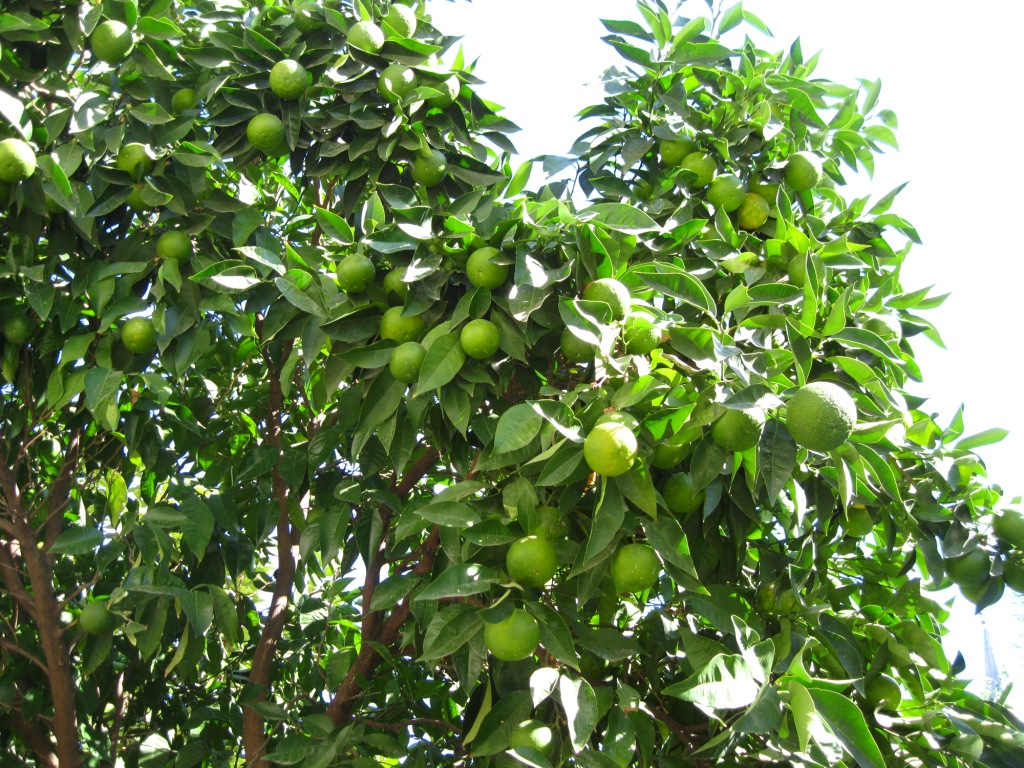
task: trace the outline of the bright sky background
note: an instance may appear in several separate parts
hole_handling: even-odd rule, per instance
[[[944,427],[963,403],[967,435],[998,426],[1012,431],[1002,443],[980,450],[992,479],[1013,496],[1024,495],[1024,411],[1017,402],[1021,387],[1020,342],[1013,328],[1020,318],[1024,247],[1016,229],[1024,215],[1020,202],[1022,169],[1019,69],[1024,3],[1002,0],[980,5],[948,0],[746,0],[744,8],[760,17],[774,33],[774,41],[756,37],[765,49],[782,50],[799,36],[805,57],[824,49],[816,75],[852,86],[858,78],[883,80],[880,103],[898,114],[900,151],[878,159],[870,189],[876,197],[909,180],[892,209],[915,225],[925,244],[914,248],[903,270],[902,284],[908,291],[935,284],[935,293],[953,292],[943,307],[926,314],[943,335],[948,351],[922,338],[913,345],[926,382],[912,392],[931,397],[927,407]],[[565,154],[583,129],[573,116],[583,107],[601,101],[600,73],[621,59],[599,38],[607,32],[598,19],[640,19],[630,0],[475,0],[471,3],[430,1],[435,26],[448,35],[460,35],[467,60],[479,58],[475,73],[487,83],[478,89],[485,98],[505,106],[505,115],[524,129],[514,140],[524,159],[540,154]],[[1003,601],[982,614],[991,629],[998,663],[1015,662],[1013,678],[1022,682],[1020,630],[1021,599]],[[954,641],[969,653],[969,674],[981,676],[981,630],[969,607],[956,615]],[[688,17],[710,14],[704,0],[688,0],[681,10]],[[1024,681],[1013,700],[1024,713]],[[743,32],[733,30],[725,43],[739,43]]]

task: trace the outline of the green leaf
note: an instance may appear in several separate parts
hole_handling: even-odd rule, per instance
[[[463,563],[453,565],[446,570],[425,589],[416,596],[414,600],[435,600],[454,597],[460,597],[487,592],[492,585],[499,583],[500,579],[491,569],[472,563]]]
[[[680,267],[663,263],[655,265],[643,265],[630,269],[627,275],[636,275],[649,287],[685,302],[704,312],[710,317],[714,318],[716,314],[716,303],[701,281]]]
[[[629,205],[621,203],[599,203],[588,207],[578,212],[576,217],[582,222],[592,221],[605,228],[629,234],[637,235],[659,230],[658,224],[648,215],[642,211]]]
[[[417,395],[442,387],[454,379],[461,369],[465,362],[466,356],[461,346],[458,334],[450,333],[436,338],[432,344],[428,347],[422,364],[416,390]]]
[[[1009,435],[1009,430],[998,428],[990,428],[974,435],[963,438],[959,440],[955,443],[955,448],[959,450],[970,451],[980,447],[997,443],[1001,441]]]
[[[816,711],[830,731],[835,735],[861,768],[885,768],[886,763],[869,729],[862,710],[852,701],[844,695],[820,688],[809,687],[808,691],[814,703]]]
[[[100,529],[79,527],[75,526],[67,529],[58,536],[49,550],[52,553],[70,555],[82,555],[93,552],[103,543],[104,537]]]
[[[720,654],[712,659],[708,664],[684,681],[664,688],[663,693],[694,703],[706,711],[736,709],[749,706],[757,697],[760,687],[756,680],[756,672],[743,656]]]
[[[444,607],[436,614],[427,627],[423,642],[423,650],[419,660],[426,661],[442,658],[451,654],[469,641],[471,637],[482,630],[483,621],[476,609],[466,605],[458,604]]]
[[[214,621],[214,609],[213,600],[209,592],[203,591],[191,591],[181,596],[180,601],[183,610],[193,628],[197,636],[204,636]]]
[[[572,574],[577,573],[608,548],[617,536],[625,516],[626,504],[616,484],[609,482],[607,478],[601,476],[600,485],[600,492],[592,526],[585,546],[581,551],[581,557],[573,567]]]
[[[529,403],[520,403],[505,411],[500,417],[495,431],[494,444],[494,452],[502,453],[524,448],[532,442],[539,432],[544,420]]]
[[[570,741],[575,751],[581,750],[591,738],[597,725],[599,718],[597,699],[593,689],[585,679],[580,678],[574,679],[564,675],[559,679],[558,690],[559,700],[565,712]]]
[[[782,428],[776,420],[772,419],[767,422],[757,449],[760,461],[759,469],[768,489],[768,497],[772,500],[776,499],[789,482],[797,465],[797,450],[796,445],[788,431]]]
[[[417,514],[430,522],[446,527],[457,528],[470,527],[480,522],[480,516],[473,508],[460,502],[448,501],[436,501],[416,510]]]
[[[541,634],[541,643],[546,651],[561,663],[579,669],[579,658],[574,646],[572,635],[566,622],[559,613],[543,603],[539,602],[527,602],[526,609],[537,619]]]

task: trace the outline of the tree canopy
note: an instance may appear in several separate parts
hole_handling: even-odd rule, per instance
[[[919,233],[893,209],[899,188],[875,198],[843,196],[848,174],[871,173],[882,149],[896,146],[896,114],[879,106],[880,81],[844,85],[817,78],[798,41],[776,53],[741,35],[766,23],[743,9],[639,0],[638,20],[604,20],[617,59],[572,153],[513,164],[515,128],[422,4],[135,0],[0,2],[0,732],[4,764],[55,766],[582,766],[1019,766],[1024,760],[1022,724],[1005,705],[966,691],[962,661],[943,652],[948,608],[934,593],[953,584],[980,610],[1024,585],[1024,517],[1004,504],[973,449],[1001,438],[1000,429],[966,437],[960,413],[940,424],[903,387],[920,376],[912,345],[942,341],[925,313],[944,299],[899,281]]]

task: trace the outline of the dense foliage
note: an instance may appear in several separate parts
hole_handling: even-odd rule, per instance
[[[900,285],[900,268],[919,237],[891,208],[899,189],[874,200],[843,197],[844,173],[870,171],[882,146],[895,146],[896,115],[877,106],[880,82],[849,87],[816,78],[798,43],[772,54],[739,33],[765,24],[737,5],[705,18],[655,0],[640,0],[638,22],[606,20],[607,40],[624,60],[605,74],[606,97],[570,156],[536,161],[566,179],[531,191],[532,162],[511,168],[513,123],[497,113],[464,59],[438,63],[455,41],[432,27],[427,10],[365,0],[340,4],[153,0],[12,3],[0,2],[0,321],[0,756],[5,764],[167,766],[575,765],[1018,766],[1024,759],[1022,724],[1004,706],[969,693],[941,644],[948,612],[932,593],[954,583],[980,610],[1023,581],[1024,518],[1002,505],[972,449],[1000,438],[1000,430],[964,438],[960,416],[941,426],[902,388],[920,375],[911,343],[940,337],[922,313],[943,299]]]

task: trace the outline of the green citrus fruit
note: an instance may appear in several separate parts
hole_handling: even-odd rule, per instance
[[[320,6],[317,2],[302,2],[296,7],[293,15],[295,24],[298,30],[305,33],[314,31],[320,24],[322,20]]]
[[[516,608],[506,620],[497,623],[485,624],[484,631],[485,644],[488,650],[495,658],[505,661],[518,661],[532,655],[540,641],[540,630],[536,619],[524,610]]]
[[[108,64],[119,64],[128,58],[134,46],[134,42],[131,30],[122,22],[115,20],[105,20],[96,27],[90,38],[90,47],[96,58]]]
[[[195,108],[197,101],[197,96],[195,90],[188,88],[183,88],[174,93],[171,100],[171,107],[173,112],[178,114]]]
[[[623,546],[617,551],[612,560],[610,568],[611,575],[618,593],[637,592],[648,589],[655,585],[661,569],[661,564],[655,552],[649,545],[638,543],[631,543]]]
[[[311,81],[310,75],[302,64],[293,59],[284,59],[274,64],[269,74],[269,84],[272,92],[281,99],[288,100],[294,100],[300,98],[305,92]]]
[[[700,508],[703,504],[705,493],[703,489],[696,489],[691,474],[683,472],[678,472],[669,477],[662,489],[662,494],[669,509],[677,515],[688,515]]]
[[[347,45],[372,53],[378,53],[385,41],[385,36],[380,27],[370,21],[360,21],[353,25],[349,30],[347,37]]]
[[[902,699],[901,688],[894,678],[885,674],[881,674],[869,683],[865,689],[865,697],[872,708],[896,711]]]
[[[353,253],[344,257],[337,265],[336,272],[337,281],[341,289],[348,293],[358,293],[366,290],[367,284],[374,279],[376,272],[373,262],[363,254]]]
[[[461,82],[457,76],[453,75],[448,78],[439,82],[432,82],[426,85],[438,92],[438,95],[427,98],[427,104],[432,108],[444,108],[454,103],[458,96],[461,89]]]
[[[626,411],[618,410],[612,410],[601,414],[595,422],[595,426],[600,424],[611,423],[622,424],[635,433],[640,427],[640,423],[639,419]]]
[[[802,387],[790,398],[787,409],[787,427],[795,442],[808,449],[820,452],[828,452],[843,444],[849,439],[857,420],[856,404],[844,388],[830,382],[812,382]]]
[[[801,607],[800,601],[796,593],[793,589],[784,589],[777,596],[776,607],[779,614],[791,614],[798,611]]]
[[[1007,508],[998,513],[993,519],[992,526],[993,531],[1000,541],[1004,542],[1014,548],[1024,550],[1024,514],[1014,508]]]
[[[696,151],[686,156],[680,163],[680,167],[693,173],[695,177],[687,186],[694,188],[707,187],[712,181],[717,171],[717,165],[713,157],[701,151]]]
[[[510,735],[510,748],[527,747],[535,749],[550,758],[554,748],[554,732],[550,727],[534,719],[530,719],[519,723],[513,729]]]
[[[660,345],[662,337],[662,332],[655,324],[652,316],[644,312],[634,312],[626,317],[623,330],[623,337],[625,349],[628,354],[646,355],[650,353]]]
[[[1006,585],[1016,592],[1020,593],[1024,593],[1024,560],[1017,558],[1008,558],[1004,564],[1003,577]]]
[[[863,504],[854,504],[849,507],[844,516],[843,526],[847,534],[859,538],[864,537],[874,530],[875,522],[871,514]]]
[[[437,150],[430,150],[426,153],[418,154],[413,163],[411,173],[413,181],[427,188],[436,186],[442,182],[447,174],[447,164],[444,154]]]
[[[508,265],[496,263],[495,258],[501,254],[496,248],[487,246],[474,250],[467,260],[466,267],[466,273],[471,283],[477,287],[485,287],[493,290],[504,284],[509,275],[510,269]]]
[[[399,344],[403,344],[410,341],[417,341],[422,336],[425,326],[423,318],[419,315],[403,317],[402,313],[403,309],[399,305],[386,310],[381,319],[379,332],[382,339],[391,339]]]
[[[11,183],[25,180],[32,176],[36,167],[36,156],[30,145],[20,139],[14,138],[7,138],[0,141],[0,181]]]
[[[594,426],[587,435],[584,444],[584,457],[591,470],[603,476],[612,477],[624,474],[633,466],[638,450],[638,444],[634,433],[626,425],[605,422]]]
[[[416,341],[409,341],[400,345],[393,351],[389,364],[389,370],[396,380],[406,383],[412,383],[417,380],[426,352],[424,347]]]
[[[275,115],[267,113],[260,113],[250,119],[247,125],[246,134],[251,146],[267,154],[280,154],[285,143],[285,127],[283,122]]]
[[[715,177],[708,187],[705,199],[717,208],[730,213],[741,207],[746,193],[746,188],[742,181],[734,175],[727,174]]]
[[[3,327],[3,335],[7,342],[13,345],[20,346],[25,344],[30,340],[34,326],[31,320],[24,315],[11,315],[4,320]]]
[[[696,151],[698,147],[697,142],[687,136],[679,139],[664,139],[659,142],[659,154],[663,163],[667,166],[677,166],[681,164],[684,158]]]
[[[135,180],[150,173],[153,169],[154,159],[147,145],[136,142],[131,142],[121,146],[117,154],[115,164],[118,169],[131,175]]]
[[[805,257],[802,255],[796,255],[791,258],[788,263],[786,269],[787,276],[790,282],[794,285],[802,288],[806,284],[807,278],[807,271]]]
[[[140,213],[151,210],[154,206],[148,203],[143,196],[143,185],[135,185],[126,199],[126,203],[131,209]]]
[[[745,451],[757,445],[760,440],[764,419],[763,411],[758,409],[746,410],[737,410],[729,409],[713,423],[711,434],[714,442],[730,451]]]
[[[544,505],[536,508],[533,516],[534,524],[528,533],[546,539],[550,541],[567,537],[569,530],[569,524],[567,519],[556,507]]]
[[[975,548],[967,553],[954,558],[948,558],[944,560],[944,566],[947,574],[953,582],[960,586],[974,586],[984,583],[988,578],[990,571],[990,563],[988,555],[981,548]]]
[[[408,6],[398,4],[394,4],[389,8],[383,22],[394,31],[397,37],[404,38],[410,38],[414,35],[417,25],[417,17],[414,9]]]
[[[823,173],[821,159],[812,153],[808,152],[799,152],[791,156],[785,168],[784,175],[786,183],[795,190],[799,192],[810,190],[815,187],[821,182]]]
[[[404,281],[405,272],[405,268],[395,268],[387,273],[384,278],[382,285],[389,303],[393,305],[403,305],[409,292],[409,284]]]
[[[182,262],[190,259],[194,252],[191,238],[186,233],[175,230],[166,232],[158,238],[156,245],[156,253],[162,259]]]
[[[774,208],[777,204],[777,196],[779,185],[778,183],[768,182],[761,179],[753,179],[749,185],[749,191],[758,193],[767,201],[770,207]]]
[[[624,320],[630,306],[630,296],[628,288],[618,280],[611,278],[602,278],[593,281],[586,286],[582,295],[583,300],[602,302],[608,304],[612,311],[613,320]]]
[[[552,577],[557,569],[557,558],[554,547],[549,540],[537,535],[529,535],[516,541],[510,546],[506,556],[506,566],[511,578],[522,586],[539,587],[547,583]]]
[[[672,445],[666,442],[662,442],[656,445],[651,457],[651,463],[655,468],[664,469],[669,469],[678,465],[686,455],[691,447],[691,443],[685,443],[678,445]]]
[[[138,354],[152,352],[156,347],[156,340],[157,336],[155,328],[151,319],[144,317],[134,317],[125,321],[121,328],[121,344],[131,352]]]
[[[874,315],[868,318],[862,323],[862,327],[867,330],[871,331],[880,337],[885,341],[896,344],[900,342],[902,338],[902,326],[899,320],[895,315],[889,314],[884,314],[880,315]]]
[[[578,363],[589,363],[593,360],[597,351],[597,346],[585,341],[572,332],[569,328],[565,328],[562,332],[560,338],[560,345],[563,355],[567,361]]]
[[[91,635],[106,635],[112,632],[116,623],[116,619],[109,611],[104,602],[88,602],[79,616],[79,625],[84,632]]]
[[[498,350],[500,341],[500,334],[496,325],[485,319],[475,319],[466,324],[462,329],[460,335],[460,344],[464,352],[469,356],[475,359],[482,360],[492,357]]]
[[[988,594],[992,580],[989,576],[977,583],[959,584],[957,586],[962,596],[971,603],[977,606],[981,604]],[[996,583],[1001,585],[1001,579],[996,578]]]
[[[413,70],[401,64],[393,63],[383,70],[378,79],[378,91],[386,99],[393,104],[402,102],[418,88],[418,78]]]
[[[768,202],[759,194],[755,192],[749,192],[744,195],[742,202],[736,212],[738,226],[744,229],[752,230],[760,227],[767,221],[769,212]]]

